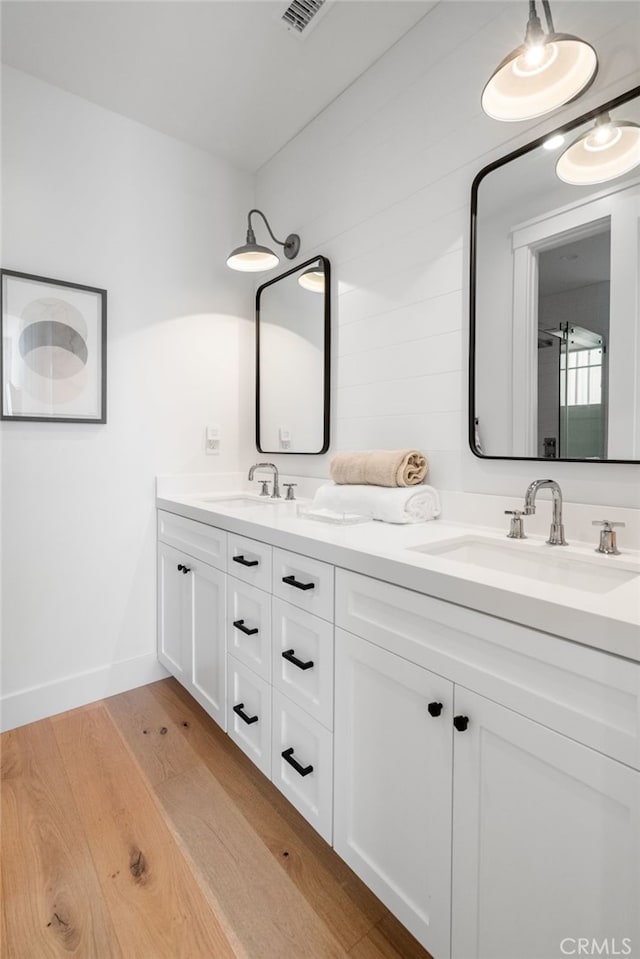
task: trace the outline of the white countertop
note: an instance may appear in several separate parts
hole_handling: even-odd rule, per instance
[[[157,497],[158,508],[314,558],[368,576],[640,662],[640,576],[606,591],[573,588],[426,553],[412,551],[411,547],[435,545],[458,536],[482,537],[500,544],[506,543],[504,531],[437,520],[421,524],[398,526],[373,521],[353,526],[337,526],[297,516],[298,503],[258,504],[240,509],[214,502],[203,503],[196,492],[177,494],[165,492]],[[550,548],[539,535],[520,541],[507,541],[508,548],[538,552],[549,550],[555,562],[573,558],[589,564],[594,570],[615,568],[640,572],[640,554],[629,550],[617,557],[597,554],[590,543]],[[224,495],[219,486],[214,495]],[[227,495],[237,495],[237,488]]]

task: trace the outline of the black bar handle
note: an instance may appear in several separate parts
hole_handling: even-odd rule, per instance
[[[233,705],[233,710],[246,724],[250,725],[260,721],[258,716],[249,717],[244,711],[244,703],[240,703],[234,706]]]
[[[281,753],[282,758],[298,772],[300,776],[304,777],[313,772],[313,766],[309,765],[305,767],[301,766],[293,757],[294,748],[290,747]]]
[[[259,628],[249,628],[244,625],[244,619],[233,621],[233,626],[237,629],[242,632],[246,635],[254,635],[259,632]]]
[[[254,567],[259,565],[259,560],[246,560],[244,555],[236,555],[231,558],[235,562],[246,567]]]
[[[469,723],[469,718],[466,716],[460,715],[453,718],[453,724],[456,730],[460,732],[466,731],[468,727]]]
[[[294,656],[294,649],[290,649],[282,652],[282,658],[290,662],[301,670],[306,670],[312,668],[314,665],[314,661],[310,660],[311,661],[304,662]]]
[[[440,716],[444,705],[440,702],[430,702],[427,708],[429,713],[432,717],[436,717]]]
[[[309,590],[315,588],[315,583],[302,583],[296,580],[294,574],[288,576],[282,577],[282,582],[301,590]]]

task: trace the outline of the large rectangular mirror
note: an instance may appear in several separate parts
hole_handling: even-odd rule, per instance
[[[330,370],[330,265],[328,259],[320,255],[260,286],[256,298],[256,447],[261,453],[321,454],[329,448]]]
[[[640,87],[483,169],[474,181],[472,192],[470,375],[470,445],[476,455],[494,458],[635,462],[640,460]],[[565,152],[586,133],[575,161]]]

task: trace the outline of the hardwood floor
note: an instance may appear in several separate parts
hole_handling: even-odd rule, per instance
[[[0,954],[4,959],[278,959],[429,959],[428,955],[340,859],[172,678],[4,734],[1,738],[2,912]]]

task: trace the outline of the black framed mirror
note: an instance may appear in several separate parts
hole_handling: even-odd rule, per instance
[[[469,386],[469,442],[474,455],[487,458],[633,463],[640,461],[640,86],[569,123],[482,169],[472,185]],[[608,143],[620,143],[623,135],[631,144],[625,173],[603,160]],[[587,166],[571,165],[567,174],[567,154],[577,143]]]
[[[288,453],[316,455],[326,452],[330,442],[331,278],[329,259],[319,255],[261,285],[256,293],[256,446],[258,451],[265,454]]]

